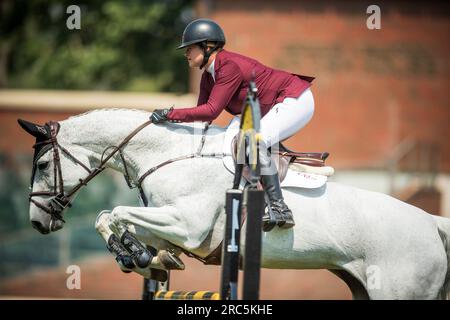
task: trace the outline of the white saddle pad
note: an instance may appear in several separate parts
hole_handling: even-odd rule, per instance
[[[227,128],[225,135],[222,152],[225,154],[231,154],[224,157],[223,156],[223,161],[225,168],[229,171],[234,174],[235,168],[234,161],[231,155],[233,151],[231,149],[231,144],[232,140],[237,133],[238,135],[240,123],[240,118],[238,117],[234,117],[230,122]]]
[[[321,187],[326,183],[328,176],[330,176],[334,173],[334,169],[331,167],[315,167],[299,164],[291,164],[285,178],[281,183],[281,187],[317,188]],[[225,135],[223,147],[223,153],[228,154],[232,154],[231,146],[231,142],[234,136],[239,132],[240,118],[235,116],[230,122],[227,128]],[[223,164],[227,170],[234,174],[235,166],[232,155],[223,157]]]

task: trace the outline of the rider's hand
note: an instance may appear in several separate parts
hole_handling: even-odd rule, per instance
[[[173,110],[173,107],[169,109],[155,109],[152,114],[151,113],[150,119],[152,122],[153,123],[160,123],[168,121],[167,115],[168,117],[169,112]]]

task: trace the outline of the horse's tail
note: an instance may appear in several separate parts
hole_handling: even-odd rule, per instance
[[[445,300],[445,299],[450,300],[450,219],[438,216],[434,216],[436,223],[437,221],[438,231],[443,243],[447,256],[447,271],[446,276],[443,287],[441,289],[439,294],[439,298]]]

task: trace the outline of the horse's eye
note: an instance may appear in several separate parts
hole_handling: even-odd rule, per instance
[[[38,169],[41,171],[42,171],[48,168],[49,163],[47,160],[46,162],[42,162],[37,165]]]

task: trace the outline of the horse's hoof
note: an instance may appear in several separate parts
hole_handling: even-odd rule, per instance
[[[163,265],[165,269],[170,270],[184,270],[185,266],[183,262],[178,256],[171,252],[165,250],[161,250],[158,252],[158,256],[161,263]]]
[[[166,282],[168,278],[168,274],[167,271],[153,268],[151,268],[150,271],[150,279],[155,280],[161,282]]]

